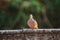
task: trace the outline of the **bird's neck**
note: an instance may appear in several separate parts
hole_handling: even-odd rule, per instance
[[[30,20],[34,21],[33,17],[30,17]]]

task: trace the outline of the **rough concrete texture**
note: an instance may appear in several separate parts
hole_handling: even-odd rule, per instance
[[[24,29],[20,30],[0,30],[0,40],[60,40],[60,29],[32,29],[34,30],[30,29]]]

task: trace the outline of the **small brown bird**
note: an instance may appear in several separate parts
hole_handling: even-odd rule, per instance
[[[38,29],[38,25],[36,20],[34,19],[33,18],[32,14],[30,14],[30,17],[27,23],[30,28],[33,29]]]

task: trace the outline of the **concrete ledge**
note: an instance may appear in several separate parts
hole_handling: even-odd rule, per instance
[[[23,29],[19,30],[0,30],[0,40],[60,40],[60,29],[32,29],[34,30],[30,29]]]
[[[5,34],[12,33],[10,34],[19,33],[53,33],[60,32],[60,29],[32,29],[34,30],[30,29],[23,29],[19,30],[0,30],[0,34],[7,33]]]

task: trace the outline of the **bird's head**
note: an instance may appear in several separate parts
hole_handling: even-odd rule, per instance
[[[33,15],[31,13],[30,15],[30,19],[34,21]]]
[[[30,14],[30,18],[33,18],[33,16],[34,15]]]

